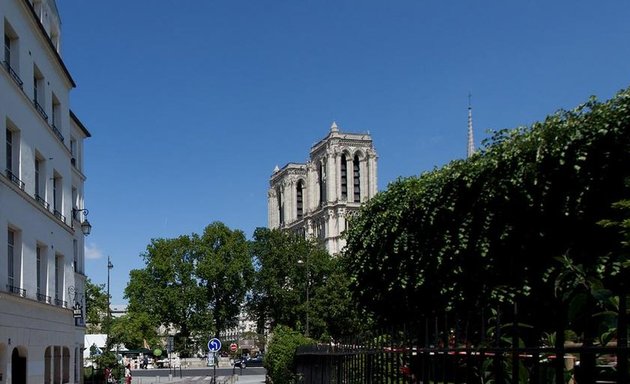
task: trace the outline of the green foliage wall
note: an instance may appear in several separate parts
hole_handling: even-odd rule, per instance
[[[280,325],[274,329],[273,337],[263,362],[269,376],[272,380],[274,384],[286,384],[295,382],[295,354],[298,346],[308,345],[314,342],[307,338],[300,333],[286,326]]]
[[[551,305],[552,288],[543,279],[544,273],[554,266],[556,256],[566,256],[575,263],[592,265],[615,248],[619,241],[616,234],[598,225],[598,221],[613,216],[611,204],[629,196],[625,182],[630,172],[630,90],[625,90],[603,104],[593,98],[571,111],[560,111],[531,126],[496,132],[479,153],[469,159],[456,161],[420,176],[397,180],[368,203],[351,223],[347,236],[348,246],[343,258],[345,268],[351,276],[351,284],[356,300],[376,315],[381,322],[404,322],[418,315],[448,309],[457,309],[465,313],[496,301],[504,301],[514,296],[539,299],[538,305]]]

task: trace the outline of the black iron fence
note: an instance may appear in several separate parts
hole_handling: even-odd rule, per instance
[[[296,373],[301,383],[333,383],[337,384],[370,383],[466,383],[470,384],[563,383],[576,384],[589,383],[629,383],[626,297],[621,295],[617,312],[612,313],[615,326],[604,329],[598,319],[599,313],[591,313],[586,328],[590,331],[579,334],[568,330],[571,324],[554,313],[537,314],[547,316],[550,327],[543,321],[533,326],[524,322],[527,316],[519,316],[516,305],[489,310],[487,317],[483,310],[473,321],[469,316],[465,321],[445,315],[426,317],[409,326],[363,335],[351,341],[300,347],[296,355]],[[607,333],[603,338],[601,332]]]

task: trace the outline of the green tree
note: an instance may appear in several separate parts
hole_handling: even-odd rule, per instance
[[[306,254],[308,248],[305,243],[300,243],[298,238],[278,230],[270,230],[266,228],[257,228],[254,233],[251,247],[253,263],[256,268],[256,274],[248,306],[250,311],[257,320],[259,330],[269,323],[273,329],[277,324],[289,324],[294,326],[299,322],[301,317],[298,309],[305,298],[305,286],[300,284],[302,271],[298,269],[298,261],[302,255]]]
[[[86,321],[87,325],[86,330],[88,334],[100,332],[103,329],[102,324],[106,321],[107,313],[108,299],[104,284],[96,285],[88,278],[86,278],[85,287],[86,297],[85,295],[86,305]]]
[[[206,227],[201,236],[193,235],[194,252],[197,262],[195,272],[204,302],[207,303],[207,310],[211,312],[216,337],[220,331],[237,325],[238,319],[245,296],[251,285],[253,277],[253,268],[249,254],[248,243],[243,232],[239,230],[232,230],[222,223],[214,222]]]
[[[256,268],[256,275],[248,306],[261,329],[268,323],[273,330],[280,323],[305,333],[307,313],[309,321],[309,335],[315,339],[337,337],[356,328],[358,317],[348,289],[347,278],[341,269],[337,268],[337,261],[324,250],[313,242],[285,231],[256,228],[251,245],[253,263]]]
[[[145,268],[130,271],[130,281],[125,290],[125,296],[129,301],[128,311],[133,314],[146,313],[155,318],[155,323],[167,327],[175,327],[182,338],[194,340],[199,336],[209,334],[213,329],[212,323],[207,321],[211,316],[210,309],[204,299],[203,293],[199,286],[195,271],[196,262],[193,242],[189,236],[180,236],[173,239],[153,239],[142,256],[145,262]]]
[[[222,330],[235,324],[246,293],[249,288],[253,272],[248,250],[248,244],[242,231],[231,230],[222,223],[216,222],[206,227],[202,235],[193,234],[189,236],[184,235],[171,239],[153,239],[144,254],[145,268],[130,271],[130,280],[125,290],[125,296],[129,301],[128,311],[133,315],[150,314],[149,322],[166,327],[173,327],[177,330],[175,349],[185,353],[189,353],[203,347],[209,335],[216,335]]]
[[[145,342],[151,347],[156,347],[160,345],[160,339],[157,333],[158,322],[151,314],[140,312],[129,313],[123,316],[113,319],[110,334],[111,344],[123,344],[129,349],[135,349],[144,348]]]

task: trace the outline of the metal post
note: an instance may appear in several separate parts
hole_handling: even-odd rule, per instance
[[[107,327],[106,344],[106,348],[109,348],[109,337],[111,325],[111,314],[110,291],[110,271],[113,267],[113,265],[110,260],[110,258],[108,255],[107,274]]]
[[[213,383],[216,383],[216,352],[213,352],[212,357],[213,355]]]
[[[310,297],[310,280],[309,259],[309,253],[311,252],[307,252],[306,257],[306,325],[305,336],[309,338],[309,317],[310,307],[309,303]]]

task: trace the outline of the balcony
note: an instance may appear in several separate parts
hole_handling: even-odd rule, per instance
[[[20,295],[18,296],[25,297],[26,295],[26,290],[10,284],[7,284],[7,291],[13,294]]]
[[[39,195],[37,193],[35,196],[35,199],[44,209],[49,210],[49,208],[50,204],[45,201],[46,200]]]
[[[20,180],[15,174],[13,174],[11,170],[7,169],[6,170],[6,177],[8,178],[22,190],[24,190],[25,186],[25,183]]]
[[[55,298],[54,303],[57,307],[58,306],[62,307],[67,308],[67,302],[63,300]]]
[[[48,116],[46,112],[44,111],[43,107],[39,104],[37,100],[36,99],[32,101],[35,108],[41,116],[47,123],[48,121]]]
[[[51,304],[51,297],[43,294],[38,293],[37,296],[37,300],[41,302],[48,303],[46,304]]]
[[[66,217],[59,211],[55,209],[53,213],[55,217],[64,223],[66,223]]]
[[[5,68],[9,73],[19,87],[23,90],[23,82],[20,78],[19,76],[7,61],[3,61],[4,66]]]
[[[53,123],[50,124],[50,128],[51,128],[53,132],[62,143],[64,142],[64,137],[61,133],[60,131],[53,122]]]

